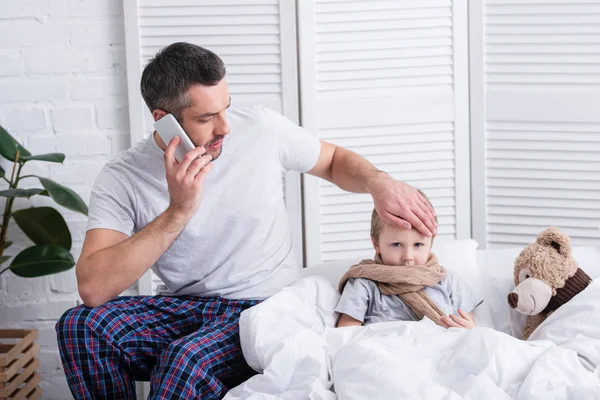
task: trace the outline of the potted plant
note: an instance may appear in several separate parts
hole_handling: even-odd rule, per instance
[[[0,229],[0,276],[10,270],[15,275],[26,278],[38,277],[65,271],[75,266],[75,260],[70,252],[72,243],[69,229],[62,215],[55,208],[47,206],[33,207],[12,211],[15,198],[30,198],[34,196],[47,196],[65,208],[87,215],[87,206],[80,196],[70,189],[47,178],[34,175],[21,175],[24,164],[31,161],[61,163],[65,160],[64,154],[56,153],[33,155],[14,139],[4,128],[0,125],[0,155],[13,163],[9,172],[0,166],[0,178],[8,184],[7,190],[0,190],[0,196],[6,199]],[[12,397],[26,397],[32,399],[41,397],[40,378],[36,371],[40,361],[35,357],[40,350],[35,342],[38,330],[0,330],[0,399]],[[20,252],[13,258],[4,254],[13,242],[7,239],[8,226],[12,219],[34,244]],[[26,179],[39,181],[40,188],[20,188],[19,184]]]

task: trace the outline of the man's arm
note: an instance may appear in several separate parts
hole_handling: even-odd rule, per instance
[[[363,157],[349,150],[321,141],[321,151],[317,163],[308,173],[315,176],[328,180],[344,190],[356,193],[370,193],[374,200],[375,207],[380,217],[386,221],[407,229],[414,227],[425,235],[436,234],[437,226],[432,208],[416,189],[409,185],[391,178],[388,174],[377,169]]]
[[[176,217],[169,212],[165,212],[141,230],[131,237],[120,232],[107,229],[92,229],[86,235],[81,255],[76,266],[76,272],[80,295],[86,306],[96,307],[117,296],[142,276],[158,259],[165,252],[185,226],[185,221]]]
[[[171,245],[200,206],[204,179],[212,167],[210,155],[204,155],[205,149],[200,147],[188,152],[180,164],[173,157],[179,138],[174,138],[165,151],[166,178],[170,195],[170,204],[167,210],[144,228],[129,238],[123,233],[107,229],[92,229],[86,235],[81,255],[76,266],[76,272],[80,296],[87,306],[96,307],[115,297],[141,277]]]

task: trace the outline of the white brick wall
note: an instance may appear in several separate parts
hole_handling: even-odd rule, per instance
[[[0,123],[34,153],[62,151],[67,156],[64,166],[42,163],[28,165],[25,173],[35,173],[68,185],[88,202],[92,184],[103,165],[112,157],[129,146],[122,3],[118,0],[0,0],[0,113]],[[0,328],[37,328],[40,333],[42,385],[46,399],[71,399],[62,370],[57,348],[54,326],[57,319],[66,309],[79,303],[74,269],[62,274],[33,279],[23,279],[6,272],[0,278]],[[86,220],[82,215],[62,210],[73,235],[73,254],[78,257],[83,239]],[[13,224],[8,235],[17,242],[6,252],[13,255],[31,243]],[[22,207],[32,203],[19,200],[15,205]],[[33,204],[47,203],[47,199],[34,199]]]

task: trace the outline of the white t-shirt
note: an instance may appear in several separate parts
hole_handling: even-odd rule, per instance
[[[225,138],[220,157],[213,162],[213,168],[206,178],[200,208],[168,250],[163,254],[152,268],[166,285],[158,290],[165,295],[217,296],[234,299],[264,299],[298,279],[301,274],[301,261],[292,250],[292,239],[283,197],[282,172],[291,170],[303,173],[315,167],[320,151],[320,143],[318,139],[276,112],[257,106],[249,108],[228,111],[227,118],[232,131]],[[130,235],[140,230],[166,210],[169,204],[163,153],[151,136],[119,155],[105,166],[96,180],[91,196],[87,229],[104,228],[118,231]]]

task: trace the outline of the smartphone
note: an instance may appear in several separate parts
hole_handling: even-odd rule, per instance
[[[196,148],[195,147],[175,117],[171,114],[166,114],[165,116],[154,122],[154,128],[157,132],[165,144],[168,145],[174,136],[178,136],[180,139],[175,151],[175,157],[179,163],[181,162],[186,153]]]

